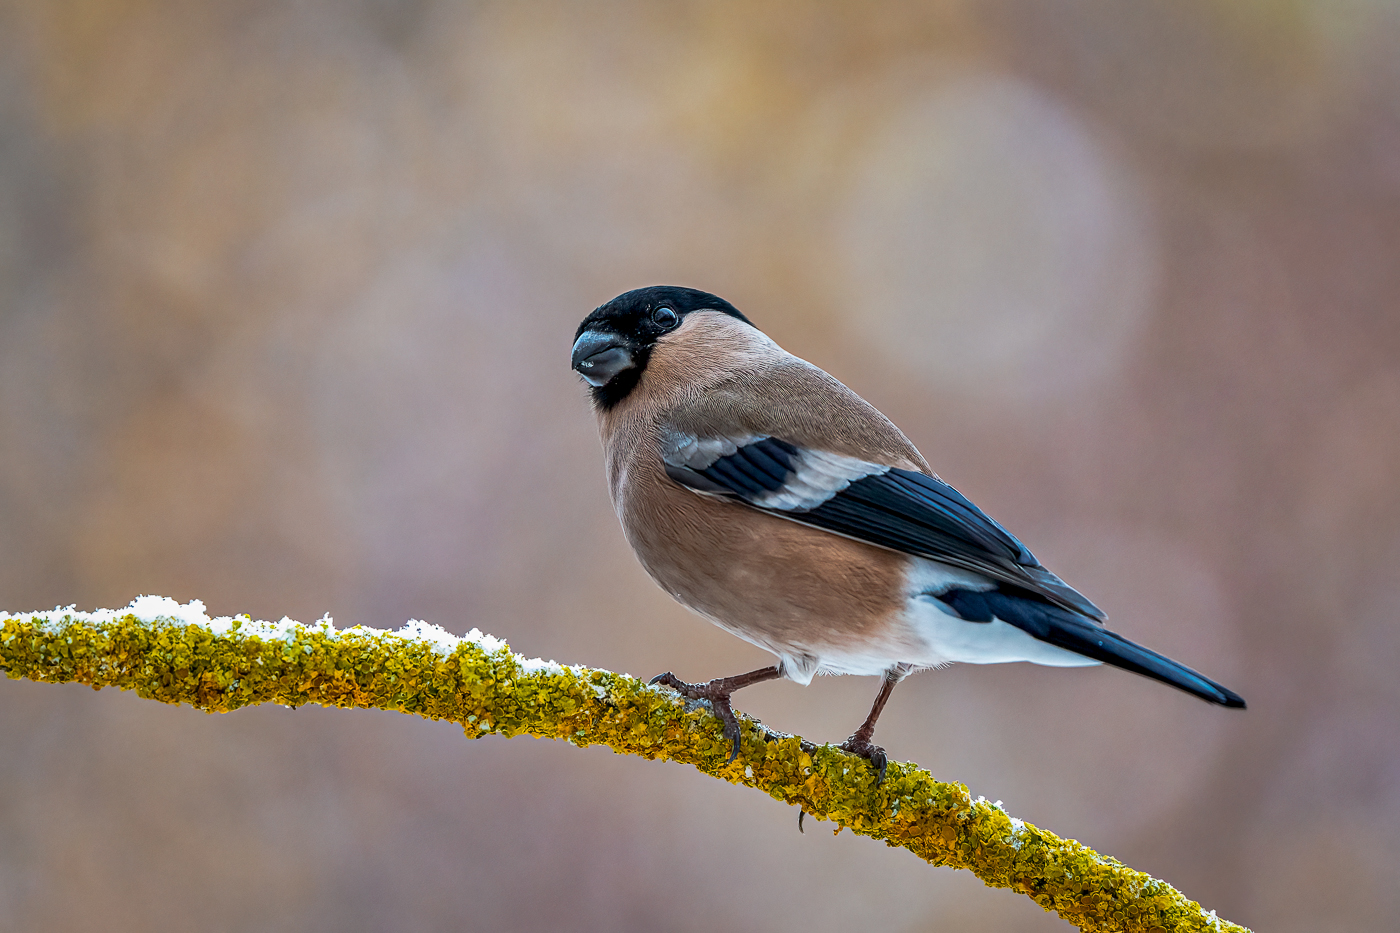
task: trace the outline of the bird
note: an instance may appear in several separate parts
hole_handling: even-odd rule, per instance
[[[806,686],[817,673],[879,676],[882,682],[868,717],[840,747],[867,760],[883,781],[889,757],[873,740],[876,723],[895,686],[912,672],[957,663],[983,664],[1024,661],[1061,668],[1106,664],[1146,676],[1223,707],[1244,709],[1246,701],[1223,685],[1105,628],[1105,613],[1040,563],[1025,545],[935,473],[907,436],[877,409],[824,370],[785,351],[728,301],[695,288],[653,285],[625,292],[588,313],[576,331],[570,362],[587,385],[599,426],[609,493],[626,539],[648,575],[679,603],[721,628],[773,654],[777,663],[747,673],[690,684],[668,671],[651,680],[711,706],[732,745],[729,763],[741,752],[741,734],[730,697],[742,687],[782,677]]]

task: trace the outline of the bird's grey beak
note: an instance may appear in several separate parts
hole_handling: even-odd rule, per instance
[[[597,387],[605,385],[619,373],[635,366],[632,354],[616,335],[595,331],[586,331],[577,339],[572,352],[572,368],[583,376],[590,385]]]

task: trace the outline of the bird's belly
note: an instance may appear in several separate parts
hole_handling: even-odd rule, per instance
[[[917,646],[904,642],[916,633],[896,621],[903,608],[903,591],[909,558],[729,503],[708,500],[684,490],[676,490],[682,498],[660,514],[626,516],[624,524],[637,555],[650,575],[677,601],[730,632],[779,656],[789,677],[805,684],[819,668],[830,672],[879,674]],[[842,660],[834,666],[826,664],[828,658]]]

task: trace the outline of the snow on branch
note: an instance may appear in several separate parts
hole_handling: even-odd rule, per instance
[[[413,620],[396,633],[359,626],[337,630],[328,617],[313,624],[256,622],[247,616],[208,618],[199,600],[184,606],[164,597],[141,597],[124,609],[88,613],[65,609],[13,615],[0,613],[0,666],[13,678],[133,690],[142,697],[219,713],[262,703],[387,709],[459,723],[470,739],[492,734],[559,738],[581,747],[602,743],[616,752],[689,764],[714,777],[761,790],[818,818],[909,850],[933,864],[968,869],[989,885],[1019,891],[1083,930],[1167,933],[1245,930],[1219,918],[1162,881],[1011,816],[959,784],[937,782],[923,769],[893,761],[879,787],[867,762],[827,745],[818,747],[742,717],[743,750],[734,764],[725,765],[730,746],[707,704],[684,700],[672,691],[617,673],[520,657],[499,640],[475,630],[461,639],[436,626]]]

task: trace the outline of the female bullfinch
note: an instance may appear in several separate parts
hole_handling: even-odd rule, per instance
[[[883,778],[886,753],[871,742],[877,718],[896,684],[911,671],[958,662],[982,664],[1021,661],[1064,667],[1108,664],[1149,677],[1226,707],[1244,708],[1244,699],[1209,678],[1105,629],[1100,609],[1044,567],[1022,543],[936,475],[906,436],[880,412],[823,370],[784,351],[733,306],[712,294],[689,288],[658,286],[628,291],[589,313],[577,330],[571,365],[588,382],[599,421],[610,494],[627,540],[650,576],[679,602],[717,625],[777,656],[777,664],[748,673],[691,685],[666,672],[655,679],[692,698],[710,701],[738,755],[741,735],[729,701],[734,689],[781,676],[806,685],[816,673],[880,675],[882,686],[867,719],[841,747],[868,759]]]

